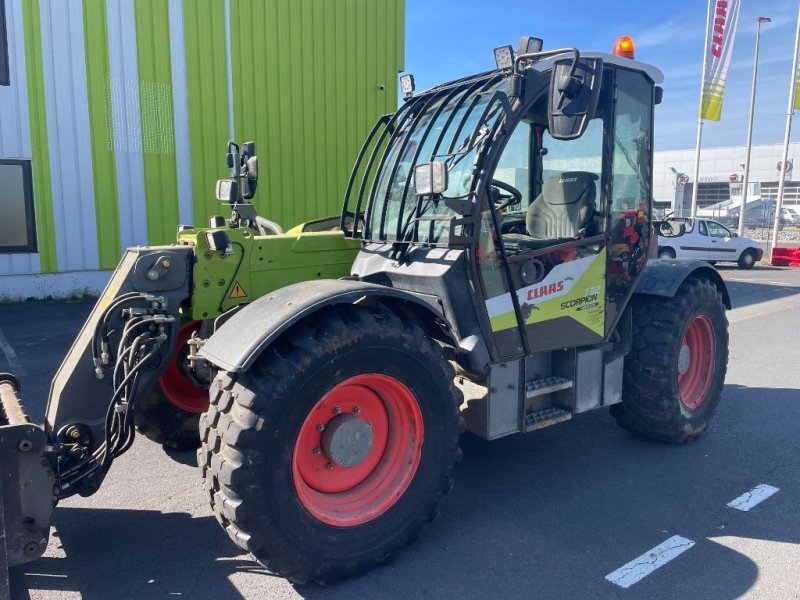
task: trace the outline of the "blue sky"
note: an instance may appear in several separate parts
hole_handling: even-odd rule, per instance
[[[406,0],[406,71],[415,74],[418,90],[444,81],[494,67],[493,47],[509,43],[516,47],[520,34],[533,35],[545,39],[545,49],[571,45],[589,51],[610,51],[619,35],[631,35],[636,43],[637,59],[656,65],[665,73],[665,101],[657,109],[656,150],[694,148],[707,3],[699,0],[594,2],[582,0],[568,2],[533,0]],[[762,26],[754,139],[755,144],[782,143],[784,136],[792,56],[798,4],[797,0],[742,0],[739,24],[721,122],[705,122],[703,147],[745,145],[751,90],[757,16],[771,16],[773,23]],[[795,119],[792,141],[800,141],[800,119]]]

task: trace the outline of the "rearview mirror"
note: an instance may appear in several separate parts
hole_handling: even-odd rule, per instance
[[[415,195],[420,196],[442,195],[447,189],[448,185],[448,172],[446,163],[442,162],[431,162],[417,165],[414,170],[414,181]]]
[[[242,195],[244,199],[249,200],[253,198],[256,192],[258,176],[258,158],[255,156],[251,156],[246,160],[244,172],[246,176],[242,179]]]
[[[555,140],[572,140],[581,137],[588,126],[589,121],[595,116],[602,86],[603,60],[598,58],[582,58],[578,59],[562,59],[555,62],[552,72],[549,96],[549,133]]]

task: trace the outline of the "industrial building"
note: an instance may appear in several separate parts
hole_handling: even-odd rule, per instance
[[[800,205],[800,161],[794,158],[800,156],[800,143],[791,144],[786,169],[782,166],[783,144],[757,145],[752,146],[748,201],[759,199],[776,199],[781,176],[786,177],[784,201],[785,206]],[[740,202],[742,198],[746,155],[746,146],[705,148],[701,152],[698,208],[704,208],[727,201]],[[692,180],[695,168],[695,149],[654,153],[654,196],[656,208],[681,214],[690,211],[694,184]]]
[[[261,214],[287,227],[315,217],[337,214],[353,161],[364,137],[379,116],[397,109],[397,74],[404,69],[404,0],[331,2],[297,0],[0,0],[0,207],[0,298],[59,295],[102,288],[126,246],[172,243],[178,224],[203,224],[208,215],[224,212],[214,198],[214,182],[227,174],[223,156],[227,140],[255,140],[261,162],[259,190],[255,202]]]

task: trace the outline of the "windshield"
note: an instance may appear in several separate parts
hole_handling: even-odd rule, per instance
[[[507,92],[508,80],[497,76],[488,76],[418,97],[402,108],[395,117],[397,124],[372,186],[365,238],[384,241],[420,241],[428,243],[447,243],[450,232],[450,219],[459,214],[447,205],[447,200],[469,198],[474,191],[474,173],[480,154],[503,113],[503,103],[497,98]],[[448,170],[449,187],[441,198],[418,200],[415,194],[413,176],[415,166],[436,160],[445,162]]]

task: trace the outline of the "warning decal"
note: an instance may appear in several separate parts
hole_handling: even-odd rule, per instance
[[[228,299],[237,299],[245,298],[249,297],[239,282],[235,282]]]

